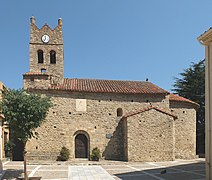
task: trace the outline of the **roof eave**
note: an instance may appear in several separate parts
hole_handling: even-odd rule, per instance
[[[201,43],[199,44],[205,45],[203,46],[210,44],[208,43],[212,42],[212,28],[210,28],[210,29],[206,31],[197,38],[197,40]]]
[[[170,100],[170,102],[181,103],[185,103],[190,104],[190,105],[195,107],[195,109],[197,109],[201,106],[199,104],[192,101],[193,102],[187,101],[174,100]]]

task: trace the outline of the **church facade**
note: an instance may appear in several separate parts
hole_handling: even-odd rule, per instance
[[[64,78],[64,67],[62,25],[62,19],[58,19],[58,25],[52,30],[46,23],[42,28],[38,28],[35,22],[35,18],[31,16],[30,23],[30,67],[29,72],[23,74],[24,88],[27,92],[32,93],[42,94],[50,97],[54,105],[49,112],[45,122],[35,131],[40,135],[36,138],[29,140],[27,144],[27,158],[33,160],[37,159],[44,160],[56,160],[62,147],[65,146],[70,150],[70,159],[81,158],[85,158],[89,159],[93,148],[98,147],[101,152],[102,159],[129,161],[163,161],[174,160],[175,158],[190,159],[196,157],[196,110],[198,106],[196,103],[182,97],[172,94],[148,81],[131,81],[111,80],[89,79]]]

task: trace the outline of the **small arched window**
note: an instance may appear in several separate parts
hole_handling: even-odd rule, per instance
[[[117,117],[122,116],[123,115],[123,111],[122,108],[118,108],[117,111]]]
[[[38,50],[37,53],[38,59],[38,63],[43,63],[43,51],[42,50]]]
[[[53,50],[51,50],[50,53],[50,64],[56,64],[56,52]]]

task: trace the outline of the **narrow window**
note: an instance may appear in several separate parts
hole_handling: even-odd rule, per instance
[[[53,50],[51,50],[50,53],[50,64],[56,64],[56,52]]]
[[[122,116],[123,115],[123,111],[122,108],[118,108],[117,111],[117,117]]]
[[[43,63],[43,51],[42,50],[38,50],[37,53],[38,59],[38,63]]]

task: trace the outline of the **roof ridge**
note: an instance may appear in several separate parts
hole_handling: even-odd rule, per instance
[[[154,106],[151,106],[147,107],[140,109],[139,110],[130,112],[123,116],[123,118],[125,118],[136,115],[142,113],[146,111],[148,111],[152,109],[154,109],[161,112],[162,113],[166,114],[173,117],[175,119],[177,119],[177,116],[169,112],[164,109]]]
[[[76,80],[74,79],[79,80],[90,80],[105,81],[116,81],[131,82],[139,82],[152,83],[148,81],[134,80],[128,80],[124,79],[126,80],[118,79],[102,79],[98,78],[100,79],[96,78],[65,78],[63,79],[70,80]]]

